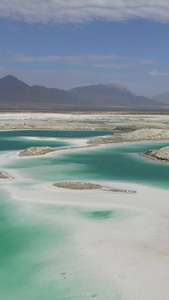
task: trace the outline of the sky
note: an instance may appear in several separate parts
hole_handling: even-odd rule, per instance
[[[0,78],[10,74],[31,85],[42,85],[67,90],[79,86],[84,86],[96,84],[103,84],[118,83],[124,86],[137,95],[142,95],[150,97],[160,93],[169,92],[169,0],[72,0],[0,0]]]

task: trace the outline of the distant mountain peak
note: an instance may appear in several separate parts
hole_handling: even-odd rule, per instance
[[[26,86],[28,87],[29,85],[20,80],[14,76],[12,75],[8,75],[0,79],[0,85],[11,85],[9,86],[13,85],[18,86],[22,87],[20,86],[26,87]]]
[[[6,76],[0,79],[2,82],[2,80],[5,81],[10,81],[8,80],[13,81],[18,81],[20,80],[15,77],[16,76],[10,75],[6,75]]]
[[[12,78],[17,78],[15,77],[14,76],[9,74],[10,75],[7,75],[4,77],[0,79],[6,79],[4,80]]]

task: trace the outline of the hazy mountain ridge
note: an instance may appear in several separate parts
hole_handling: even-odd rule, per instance
[[[153,96],[155,97],[152,97],[153,100],[160,104],[164,104],[169,105],[169,92],[164,93],[160,94]]]
[[[35,86],[30,86],[22,81],[11,75],[8,75],[0,80],[0,110],[68,110],[112,110],[118,108],[120,111],[123,108],[138,109],[144,106],[144,108],[149,107],[156,107],[157,103],[153,100],[142,96],[136,96],[126,88],[116,83],[107,85],[101,84],[74,88],[68,91],[55,88],[48,88],[43,86],[33,85]]]
[[[94,85],[83,87],[79,87],[72,89],[69,91],[72,96],[77,97],[78,97],[79,100],[84,101],[91,104],[91,105],[97,102],[97,105],[103,105],[109,106],[113,105],[118,106],[139,105],[156,105],[156,103],[152,100],[148,98],[141,96],[137,96],[127,89],[126,88],[116,84],[110,84],[106,85],[100,84],[98,85]]]

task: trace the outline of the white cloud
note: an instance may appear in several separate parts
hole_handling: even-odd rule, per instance
[[[118,69],[122,69],[130,67],[137,64],[151,64],[155,62],[154,60],[149,59],[131,58],[118,56],[113,54],[109,55],[101,55],[93,54],[83,55],[59,56],[55,55],[47,56],[27,56],[21,53],[11,52],[13,51],[8,51],[9,58],[1,58],[1,61],[9,63],[13,62],[22,63],[33,63],[37,62],[46,63],[57,63],[73,65],[84,65],[88,67],[99,68]]]
[[[106,63],[108,64],[100,63],[96,63],[98,64],[93,64],[92,67],[97,68],[110,69],[119,70],[128,68],[132,66],[134,65],[131,63],[127,63],[113,64],[109,63],[111,64]]]
[[[156,63],[156,61],[152,59],[135,59],[135,61],[139,63],[144,65]]]
[[[169,75],[169,71],[158,71],[157,69],[153,69],[153,70],[149,72],[149,75],[154,76],[165,76]]]
[[[78,55],[66,56],[59,56],[55,55],[47,56],[37,56],[39,57],[33,56],[27,56],[21,53],[11,52],[13,51],[8,51],[9,57],[7,60],[11,62],[25,62],[29,63],[34,62],[40,62],[55,63],[60,62],[62,63],[79,64],[95,62],[106,61],[112,61],[128,59],[125,57],[118,56],[111,54],[113,55],[104,55],[90,54],[82,56]]]
[[[43,23],[54,23],[75,22],[73,23],[82,22],[86,22],[97,19],[103,20],[114,21],[118,21],[141,18],[148,19],[156,21],[165,22],[169,22],[169,0],[97,0],[87,0],[83,1],[77,0],[31,0],[27,1],[21,0],[0,0],[0,17],[8,17],[13,19],[24,20],[25,22],[32,23],[36,22]]]

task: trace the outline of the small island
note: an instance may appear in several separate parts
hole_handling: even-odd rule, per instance
[[[19,156],[25,156],[23,157],[29,156],[44,155],[48,153],[53,152],[56,150],[52,148],[47,146],[43,146],[45,147],[30,147],[24,150],[19,153]]]
[[[156,160],[167,162],[169,162],[169,147],[164,147],[160,149],[155,149],[149,150],[145,153],[142,155]]]
[[[53,184],[54,187],[67,189],[76,190],[99,190],[115,192],[126,193],[135,193],[135,191],[128,190],[122,189],[118,189],[105,186],[88,182],[80,181],[63,181],[61,182],[57,182]]]
[[[169,129],[151,128],[143,128],[129,132],[116,132],[112,135],[111,135],[104,137],[89,139],[88,144],[90,146],[94,146],[117,143],[130,142],[144,141],[151,140],[155,141],[160,140],[169,140]],[[131,128],[129,129],[128,127],[128,130],[131,130]],[[124,129],[127,130],[127,128]]]

